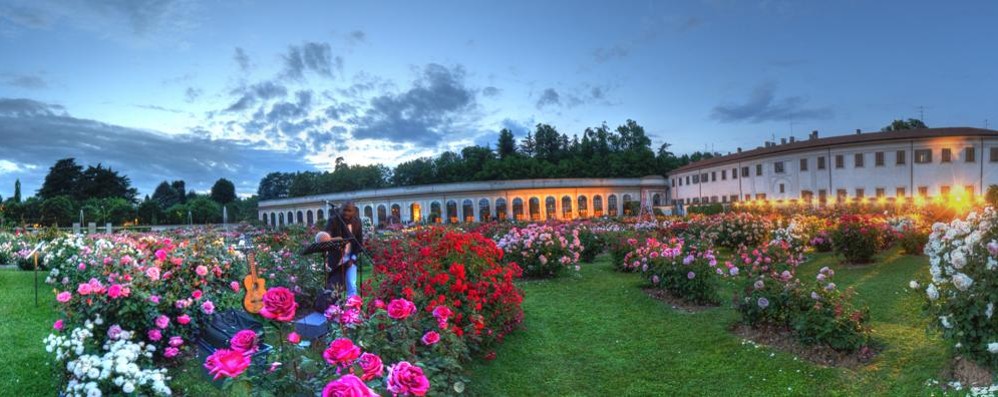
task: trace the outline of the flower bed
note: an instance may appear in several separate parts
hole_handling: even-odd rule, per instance
[[[772,228],[772,223],[766,218],[760,215],[756,215],[749,213],[728,213],[715,216],[713,220],[713,230],[716,234],[716,243],[721,246],[729,248],[750,247],[756,246],[768,240],[770,232]]]
[[[579,235],[579,229],[570,224],[531,224],[522,228],[518,227],[511,228],[509,232],[496,243],[505,252],[505,258],[508,263],[517,263],[523,270],[523,275],[530,277],[555,277],[567,270],[578,271],[581,255],[585,248],[582,244]]]
[[[836,252],[844,257],[847,262],[855,264],[871,263],[877,251],[884,248],[886,232],[886,224],[879,218],[863,215],[843,215],[839,220],[837,226],[831,234],[832,243]]]
[[[718,266],[718,261],[712,250],[689,244],[678,238],[673,238],[663,241],[651,237],[642,242],[631,239],[633,250],[625,256],[625,267],[641,270],[645,278],[656,288],[664,289],[680,299],[699,304],[716,304],[720,302],[718,291],[718,280],[728,275],[737,275],[740,270],[729,262],[722,266]]]

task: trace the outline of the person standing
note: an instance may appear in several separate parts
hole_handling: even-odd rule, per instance
[[[364,239],[362,224],[358,215],[358,210],[355,204],[351,202],[346,202],[338,209],[331,209],[340,213],[339,217],[333,214],[329,217],[324,231],[327,235],[322,239],[341,239],[346,242],[342,250],[335,250],[328,253],[326,259],[327,276],[325,286],[324,297],[329,299],[329,304],[336,300],[331,295],[336,291],[346,291],[347,297],[358,295],[357,276],[358,267],[357,263],[358,255],[362,247]],[[319,309],[324,310],[329,305],[325,302],[317,305]]]

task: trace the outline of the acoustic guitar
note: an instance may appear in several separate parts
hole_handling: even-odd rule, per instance
[[[255,254],[249,251],[247,258],[250,268],[250,272],[244,277],[243,282],[246,290],[244,300],[244,307],[248,313],[256,314],[260,312],[263,307],[262,298],[266,291],[265,280],[258,277],[255,259]]]

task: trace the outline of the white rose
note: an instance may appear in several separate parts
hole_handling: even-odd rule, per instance
[[[958,273],[953,276],[952,280],[954,285],[958,290],[962,291],[966,291],[973,283],[973,279],[962,273]]]
[[[948,316],[940,316],[939,318],[941,323],[943,327],[948,329],[952,328],[952,324],[949,321]]]
[[[927,295],[930,300],[934,301],[938,299],[939,297],[939,293],[935,285],[930,283],[926,290]]]
[[[993,342],[988,344],[988,351],[993,354],[998,354],[998,342]]]
[[[911,280],[909,284],[910,289],[918,289],[919,287],[919,285],[917,281],[913,280]]]
[[[135,387],[133,383],[131,382],[126,382],[122,388],[122,391],[126,393],[132,393],[135,391]]]

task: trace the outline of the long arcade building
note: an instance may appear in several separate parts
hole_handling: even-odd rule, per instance
[[[669,174],[670,202],[682,207],[705,203],[727,203],[750,200],[820,204],[865,200],[923,199],[958,195],[962,197],[980,197],[991,184],[998,184],[998,131],[974,128],[937,128],[888,132],[860,133],[819,139],[817,131],[811,133],[807,140],[784,139],[780,143],[770,142],[759,148],[701,161],[677,169]]]
[[[329,213],[329,204],[338,205],[348,201],[355,202],[363,217],[378,225],[394,223],[423,222],[450,223],[513,219],[522,220],[565,219],[626,215],[666,203],[668,196],[666,179],[660,175],[640,178],[598,178],[537,179],[454,183],[379,189],[260,201],[258,212],[259,219],[269,226],[321,223]]]

